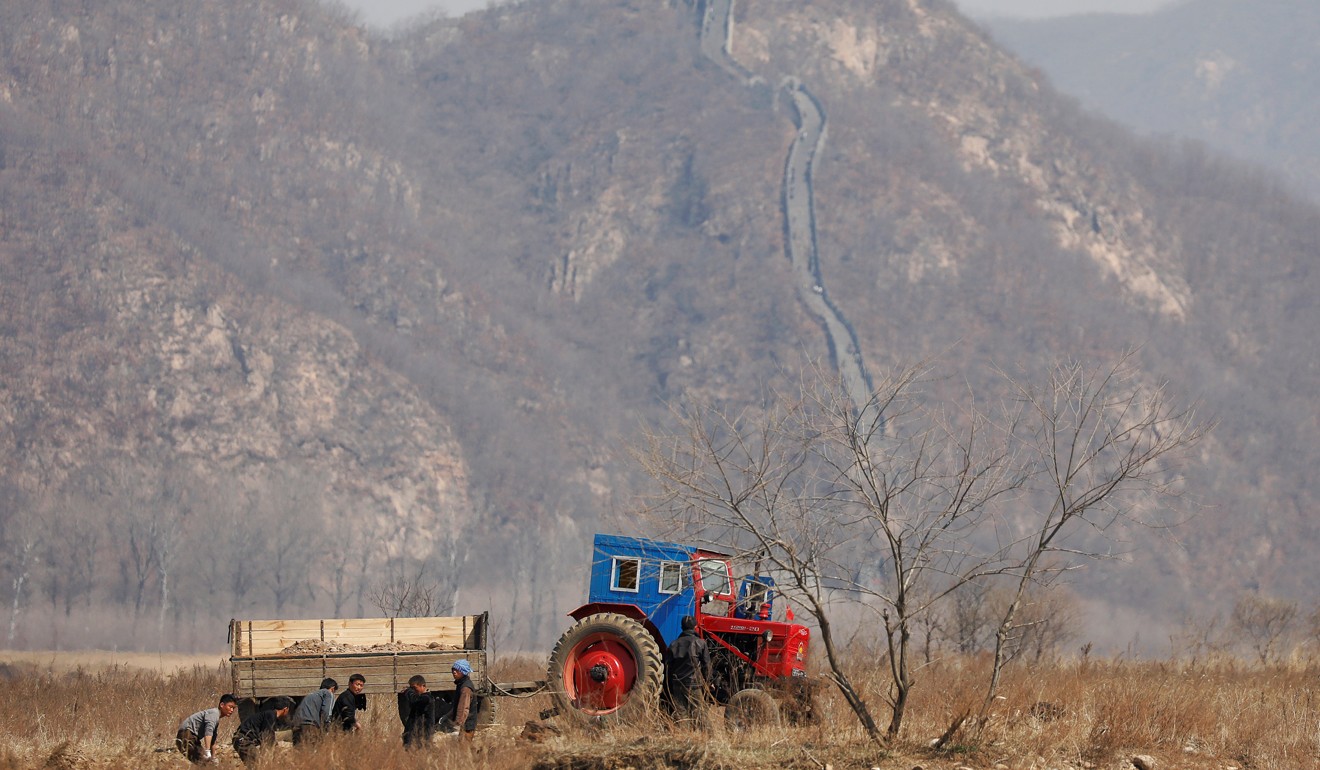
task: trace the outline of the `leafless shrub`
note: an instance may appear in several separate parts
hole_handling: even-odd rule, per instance
[[[369,593],[369,601],[389,618],[406,617],[425,617],[437,614],[438,584],[426,578],[425,569],[421,568],[411,576],[397,575],[375,584]]]
[[[1288,650],[1298,614],[1297,603],[1288,600],[1256,594],[1248,594],[1238,598],[1233,607],[1230,621],[1232,630],[1245,641],[1262,665],[1276,663]]]

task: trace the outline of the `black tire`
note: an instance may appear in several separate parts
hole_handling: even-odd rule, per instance
[[[778,726],[780,722],[780,710],[778,704],[772,695],[764,690],[749,688],[735,693],[728,701],[725,712],[726,727],[734,732],[763,727]]]
[[[818,680],[812,680],[804,677],[791,679],[783,690],[784,696],[780,703],[782,716],[790,724],[796,726],[814,725],[819,723],[819,715],[815,703],[815,696],[820,684]]]
[[[238,722],[240,723],[259,711],[260,705],[258,700],[251,698],[239,698],[237,708],[238,716]]]
[[[659,644],[653,635],[638,621],[616,613],[603,613],[585,617],[563,633],[551,654],[546,678],[555,705],[561,713],[580,722],[615,723],[633,721],[655,713],[658,707],[663,677],[663,661]]]

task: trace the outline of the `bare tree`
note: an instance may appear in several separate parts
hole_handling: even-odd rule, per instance
[[[268,562],[266,574],[276,613],[281,614],[286,606],[303,594],[313,598],[316,588],[313,577],[317,572],[314,568],[330,547],[322,525],[325,519],[323,490],[313,477],[297,469],[286,469],[271,480],[266,493],[255,501],[255,511],[252,520],[265,537]]]
[[[948,638],[946,613],[941,605],[919,601],[918,603],[927,607],[925,612],[914,618],[913,623],[920,645],[923,665],[928,666],[934,662],[937,650],[942,640]]]
[[[1193,664],[1203,658],[1210,658],[1222,655],[1228,647],[1227,630],[1221,612],[1217,611],[1207,617],[1188,612],[1181,620],[1179,629],[1172,634],[1170,640],[1173,651],[1176,656],[1188,655]]]
[[[777,572],[780,589],[810,613],[817,623],[833,681],[869,735],[879,736],[870,708],[849,677],[835,639],[827,583],[833,575],[834,557],[849,537],[834,527],[830,510],[814,498],[814,483],[809,463],[814,431],[802,431],[807,402],[777,400],[761,413],[726,414],[704,404],[690,404],[677,415],[684,432],[672,434],[648,433],[634,456],[659,488],[647,508],[683,529],[686,539],[723,549],[738,548]]]
[[[324,542],[317,532],[301,524],[305,521],[301,516],[283,520],[266,520],[264,524],[269,550],[268,580],[276,614],[281,616],[285,607],[305,592],[310,597],[314,592],[310,572],[321,552]]]
[[[676,411],[682,430],[672,435],[649,433],[634,455],[657,487],[646,506],[698,543],[737,550],[775,572],[781,590],[805,608],[817,624],[831,678],[872,740],[891,740],[899,735],[915,680],[912,642],[924,619],[958,591],[1007,579],[1011,587],[999,624],[988,708],[1007,652],[1027,590],[1071,565],[1061,555],[1083,555],[1074,531],[1089,526],[1106,532],[1115,521],[1132,519],[1127,496],[1133,490],[1162,491],[1176,481],[1159,461],[1196,440],[1201,433],[1190,411],[1174,410],[1165,396],[1119,390],[1127,357],[1097,382],[1079,365],[1059,364],[1040,388],[1018,385],[1023,399],[988,415],[970,393],[963,404],[941,403],[925,391],[936,383],[927,364],[893,371],[858,405],[832,377],[815,369],[794,395],[772,394],[762,408],[729,414],[708,405],[691,403]],[[888,650],[890,721],[882,736],[868,704],[847,673],[832,620],[837,600],[859,602],[875,611]],[[1029,495],[1040,486],[1052,491],[1044,505],[1032,506]],[[961,716],[948,734],[954,734],[971,713]]]
[[[1238,598],[1233,607],[1230,622],[1232,630],[1244,638],[1263,666],[1277,662],[1292,633],[1298,616],[1298,607],[1296,603],[1288,600],[1256,594],[1247,594]]]
[[[118,553],[122,598],[133,602],[133,618],[140,617],[148,595],[147,589],[153,577],[160,578],[159,549],[163,538],[169,538],[170,521],[175,514],[166,480],[155,471],[147,470],[127,458],[114,458],[105,463],[101,473],[94,479],[89,480],[97,490],[96,504],[107,512],[112,524],[108,531],[112,541],[109,545]]]
[[[81,496],[76,495],[66,500],[54,521],[52,536],[53,547],[60,555],[58,562],[64,575],[64,613],[71,616],[73,606],[80,598],[88,606],[92,600],[92,594],[97,584],[97,569],[99,548],[104,529],[102,523],[97,520],[89,502]]]
[[[355,592],[362,593],[360,586],[366,582],[368,573],[368,560],[381,540],[359,518],[341,514],[341,530],[349,533],[342,543],[332,549],[329,555],[329,591],[335,617],[340,617],[344,607]],[[361,614],[360,597],[358,613]]]
[[[1011,570],[1017,582],[998,622],[991,677],[980,715],[984,718],[993,702],[1019,621],[1018,612],[1033,585],[1045,585],[1083,560],[1108,557],[1113,539],[1125,525],[1163,526],[1167,523],[1141,517],[1177,494],[1181,480],[1175,465],[1181,453],[1199,441],[1211,425],[1198,419],[1194,409],[1176,404],[1166,385],[1144,386],[1134,362],[1135,352],[1129,350],[1110,366],[1092,367],[1076,360],[1054,363],[1043,383],[1009,376],[1026,411],[1013,433],[1027,452],[1034,494],[1024,524],[1028,532]],[[1090,548],[1078,540],[1081,535],[1100,535],[1102,543]]]
[[[1028,659],[1037,664],[1075,638],[1079,611],[1076,600],[1064,585],[1055,584],[1048,586],[1035,586],[1022,597],[1011,635],[1006,642],[1005,661]],[[1015,596],[1010,591],[992,592],[986,618],[1003,617],[1006,604]]]
[[[4,553],[4,566],[9,577],[10,587],[12,593],[7,638],[7,643],[11,648],[16,637],[24,606],[25,592],[30,590],[29,585],[37,560],[40,541],[39,517],[33,509],[31,497],[12,487],[5,491],[0,507],[0,525],[0,533],[3,537]]]
[[[674,436],[649,434],[637,457],[659,488],[649,508],[675,518],[688,538],[725,548],[735,546],[776,573],[780,588],[808,611],[817,625],[832,679],[871,739],[892,739],[899,734],[914,681],[911,644],[917,622],[959,585],[999,571],[1000,549],[978,555],[967,545],[1001,498],[1010,498],[1022,481],[1008,446],[994,438],[988,421],[972,409],[959,413],[960,425],[921,403],[920,388],[929,369],[923,365],[893,372],[859,408],[833,378],[816,369],[797,395],[772,397],[763,411],[728,415],[704,405],[690,405],[679,415],[685,432]],[[869,706],[848,675],[833,624],[834,604],[841,594],[876,604],[889,654],[891,720],[882,737]]]
[[[152,531],[155,566],[159,588],[158,642],[163,648],[165,625],[171,602],[170,586],[171,574],[176,563],[186,549],[184,542],[188,511],[191,504],[188,493],[186,470],[180,466],[171,466],[161,473],[152,504]]]
[[[890,741],[898,736],[915,681],[911,644],[915,622],[963,585],[1004,572],[1011,549],[1000,521],[1005,506],[1017,498],[1028,474],[1019,463],[1010,439],[1016,416],[1003,414],[998,425],[979,409],[970,393],[965,404],[931,404],[921,391],[930,373],[926,364],[900,371],[886,380],[862,407],[854,409],[837,388],[817,391],[822,441],[818,450],[832,499],[842,504],[847,531],[858,539],[856,557],[875,565],[874,581],[851,586],[879,603],[889,653],[891,718],[885,736]]]
[[[369,600],[388,617],[423,617],[437,614],[441,590],[440,585],[429,576],[426,563],[420,562],[410,567],[397,567],[375,584],[369,592]]]
[[[245,605],[247,599],[268,577],[270,543],[258,519],[260,515],[252,501],[241,497],[225,504],[225,513],[221,515],[216,549],[205,549],[212,558],[219,554],[219,561],[213,571],[216,585],[228,585],[232,610],[236,611]]]
[[[980,651],[988,640],[993,624],[993,610],[989,602],[991,587],[988,582],[970,582],[962,585],[950,595],[949,621],[946,626],[950,641],[958,652],[965,656]]]

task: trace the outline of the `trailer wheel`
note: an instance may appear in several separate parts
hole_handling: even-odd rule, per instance
[[[259,702],[253,698],[240,698],[237,705],[238,719],[240,723],[259,711]]]
[[[560,638],[551,654],[547,677],[552,696],[560,712],[582,721],[627,721],[651,712],[657,707],[663,674],[663,664],[659,644],[648,630],[637,621],[617,613],[601,613],[584,618],[569,628]]]
[[[759,727],[776,726],[780,725],[780,711],[777,702],[770,693],[760,689],[748,688],[735,693],[728,701],[725,712],[726,728],[735,732]]]

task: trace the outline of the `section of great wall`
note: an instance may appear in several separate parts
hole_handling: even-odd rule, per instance
[[[820,267],[816,230],[813,179],[815,160],[823,149],[826,133],[826,114],[820,103],[802,83],[790,78],[783,78],[780,85],[793,107],[797,133],[786,157],[781,204],[785,225],[786,252],[791,264],[798,298],[823,328],[832,362],[855,408],[860,412],[868,402],[872,389],[855,332],[842,311],[830,299]],[[732,41],[734,0],[707,0],[697,6],[702,13],[701,48],[703,54],[731,75],[750,86],[761,82],[732,57],[729,49]]]

